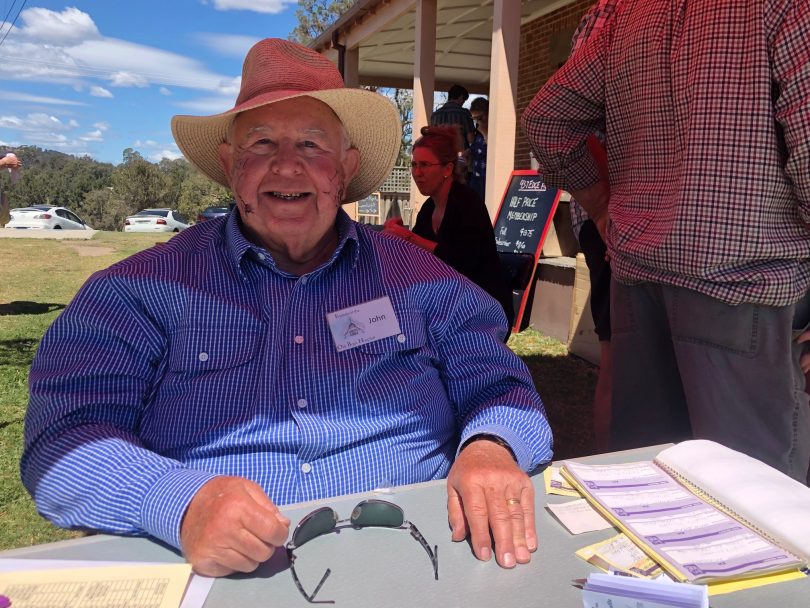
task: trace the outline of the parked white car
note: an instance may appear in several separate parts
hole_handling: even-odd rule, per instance
[[[145,209],[132,216],[126,218],[124,224],[124,232],[178,232],[189,227],[188,222],[184,216],[175,210],[163,208],[164,209]]]
[[[11,209],[10,214],[11,220],[6,224],[6,228],[18,229],[93,230],[84,221],[71,211],[63,207],[47,205],[35,205],[30,207]]]

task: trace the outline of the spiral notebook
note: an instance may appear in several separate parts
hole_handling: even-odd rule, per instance
[[[711,441],[693,439],[663,450],[654,460],[616,465],[589,465],[565,460],[561,470],[563,475],[589,502],[677,580],[685,582],[702,583],[747,579],[780,573],[799,572],[810,564],[810,488],[755,459]]]

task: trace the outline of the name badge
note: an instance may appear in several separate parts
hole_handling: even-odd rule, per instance
[[[381,298],[329,313],[326,316],[336,349],[339,352],[388,337],[400,334],[401,330],[389,297],[385,296]]]

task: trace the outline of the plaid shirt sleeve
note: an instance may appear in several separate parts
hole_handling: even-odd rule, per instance
[[[782,16],[781,28],[774,25],[773,31],[778,32],[773,41],[771,54],[774,78],[774,103],[776,119],[781,128],[788,153],[784,170],[793,183],[795,193],[799,201],[799,211],[803,222],[810,224],[810,144],[810,61],[810,47],[807,42],[810,38],[810,1],[796,1],[776,0],[773,7],[766,11],[766,20]]]
[[[549,83],[538,92],[523,114],[521,123],[542,170],[546,183],[555,187],[573,190],[588,188],[599,180],[598,167],[587,150],[586,138],[595,132],[604,132],[604,80],[605,58],[610,42],[610,23],[614,10],[602,13],[600,5],[595,5],[584,17],[573,39],[574,52],[567,62],[560,68]],[[552,149],[540,142],[554,141],[555,145]],[[555,100],[553,104],[547,103],[550,98]]]
[[[607,20],[614,12],[620,0],[600,0],[593,5],[583,16],[572,38],[572,54],[578,50],[591,36],[601,30]],[[572,224],[572,230],[578,239],[582,225],[589,219],[586,211],[572,198],[570,204],[570,212]],[[604,142],[604,134],[600,131],[597,135]]]

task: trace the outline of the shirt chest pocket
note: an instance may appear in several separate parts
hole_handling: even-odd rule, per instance
[[[424,315],[419,311],[397,311],[401,333],[356,347],[353,357],[357,358],[359,371],[354,378],[356,407],[378,414],[407,416],[411,412],[419,408],[425,390],[430,392],[441,389],[434,352],[431,347]]]
[[[406,353],[406,351],[421,350],[427,345],[428,339],[427,329],[424,317],[421,311],[415,310],[398,311],[398,320],[400,328],[400,333],[358,346],[357,350],[367,355],[374,355],[381,356],[390,355],[395,356]]]
[[[179,329],[172,334],[168,352],[168,366],[171,371],[193,375],[234,368],[245,364],[254,359],[258,352],[263,332],[257,327],[251,327],[222,325],[211,327],[186,327]]]

